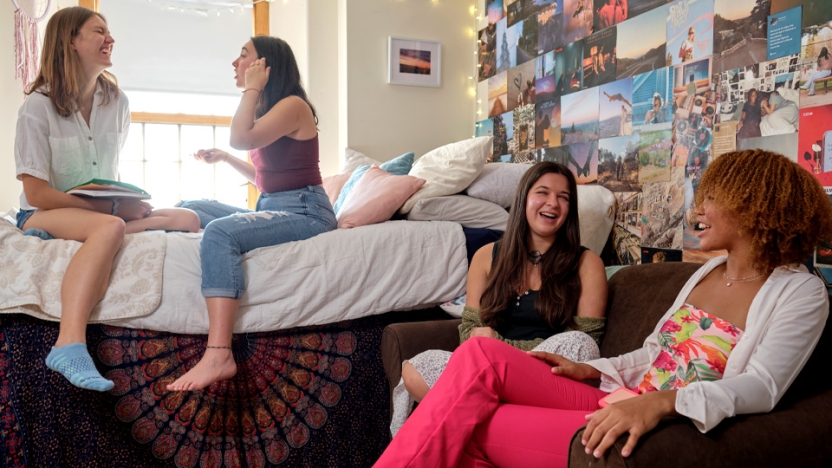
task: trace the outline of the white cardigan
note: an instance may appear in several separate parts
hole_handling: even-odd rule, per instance
[[[751,303],[743,335],[729,356],[723,378],[717,381],[696,382],[678,390],[675,405],[676,412],[692,420],[700,431],[704,433],[713,428],[725,418],[748,413],[763,413],[772,410],[807,362],[821,335],[829,312],[828,293],[821,279],[809,273],[801,265],[801,269],[782,267],[775,269]],[[594,360],[587,363],[601,372],[601,390],[610,392],[620,387],[636,388],[661,350],[657,337],[661,327],[684,303],[695,285],[713,269],[727,260],[725,256],[712,259],[695,272],[682,289],[671,307],[646,339],[642,348],[615,358]]]

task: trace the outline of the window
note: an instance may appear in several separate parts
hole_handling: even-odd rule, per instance
[[[134,122],[130,126],[129,134],[119,164],[121,180],[142,187],[153,196],[151,203],[156,207],[170,207],[180,200],[208,198],[235,206],[247,207],[248,191],[247,180],[236,171],[222,163],[209,165],[196,160],[192,156],[197,150],[215,147],[227,151],[234,156],[245,159],[247,153],[233,150],[228,145],[230,135],[229,126],[155,123]]]
[[[121,180],[140,186],[153,195],[151,202],[157,208],[170,207],[180,200],[207,198],[244,208],[252,198],[245,178],[225,164],[208,165],[195,160],[192,155],[199,149],[218,148],[244,160],[247,154],[229,148],[229,124],[240,98],[239,90],[235,89],[231,63],[248,37],[252,35],[252,10],[250,2],[231,0],[204,0],[198,3],[169,0],[99,0],[98,11],[105,15],[115,40],[112,71],[129,98],[133,119],[119,166]]]

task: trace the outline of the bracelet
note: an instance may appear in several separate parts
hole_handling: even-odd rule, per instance
[[[232,349],[232,347],[230,346],[210,346],[206,345],[206,348],[217,349]]]
[[[110,215],[116,216],[118,212],[118,209],[119,203],[118,199],[113,199],[112,201],[113,203]]]
[[[262,90],[255,88],[247,88],[243,90],[242,93],[244,93],[249,90],[254,90],[258,92],[259,94],[261,91]]]
[[[224,160],[223,158],[223,163],[227,163],[228,155],[227,151],[226,153],[225,151]]]

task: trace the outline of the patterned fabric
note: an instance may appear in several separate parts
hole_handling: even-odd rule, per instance
[[[2,222],[0,228],[0,308],[2,312],[23,308],[31,315],[46,319],[59,319],[61,312],[60,284],[70,260],[82,244],[78,242],[65,240],[53,240],[45,241],[33,236],[25,236],[15,226]],[[154,311],[160,303],[162,292],[162,277],[167,244],[164,231],[138,233],[126,236],[122,247],[116,255],[108,289],[102,300],[93,310],[92,318],[112,320],[147,315]],[[106,310],[106,316],[102,316],[102,310]]]
[[[726,321],[707,313],[688,304],[684,305],[670,317],[660,330],[658,340],[662,350],[636,389],[641,393],[682,388],[693,382],[720,380],[723,375],[728,357],[744,332]]]
[[[588,334],[578,331],[568,331],[551,336],[533,348],[534,351],[543,351],[561,355],[575,362],[582,362],[600,358],[600,351],[597,343]],[[444,350],[427,350],[404,362],[409,362],[419,373],[425,381],[429,388],[433,387],[447,365],[452,353]],[[390,428],[393,437],[402,426],[410,414],[414,402],[405,388],[401,378],[398,384],[393,391],[393,413]]]
[[[10,362],[9,357],[9,348],[4,331],[0,327],[0,432],[2,443],[0,447],[1,458],[0,465],[6,468],[26,468],[26,462],[22,446],[22,436],[18,419],[12,404],[12,389],[9,383]]]
[[[384,327],[393,322],[440,319],[447,316],[439,309],[393,313],[321,326],[235,336],[234,351],[238,364],[238,377],[195,393],[162,393],[161,388],[195,364],[204,351],[205,336],[190,336],[92,325],[88,326],[87,345],[101,373],[117,382],[113,392],[101,393],[78,389],[44,365],[43,360],[57,336],[58,325],[19,314],[0,316],[0,334],[4,334],[6,347],[0,346],[0,428],[3,432],[0,467],[186,467],[284,466],[289,467],[371,466],[389,443],[389,392],[381,359],[381,338]]]

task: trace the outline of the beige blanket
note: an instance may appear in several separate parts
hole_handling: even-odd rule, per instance
[[[62,279],[70,259],[81,246],[80,242],[61,240],[44,241],[38,238],[23,235],[16,227],[0,220],[0,313],[23,312],[42,319],[55,320],[61,317],[61,304],[60,295]],[[162,277],[166,248],[165,234],[161,232],[147,232],[125,236],[124,246],[116,255],[110,285],[103,299],[92,311],[90,321],[113,320],[147,315],[154,311],[160,303],[162,290]],[[101,316],[102,309],[106,311],[106,318]]]

